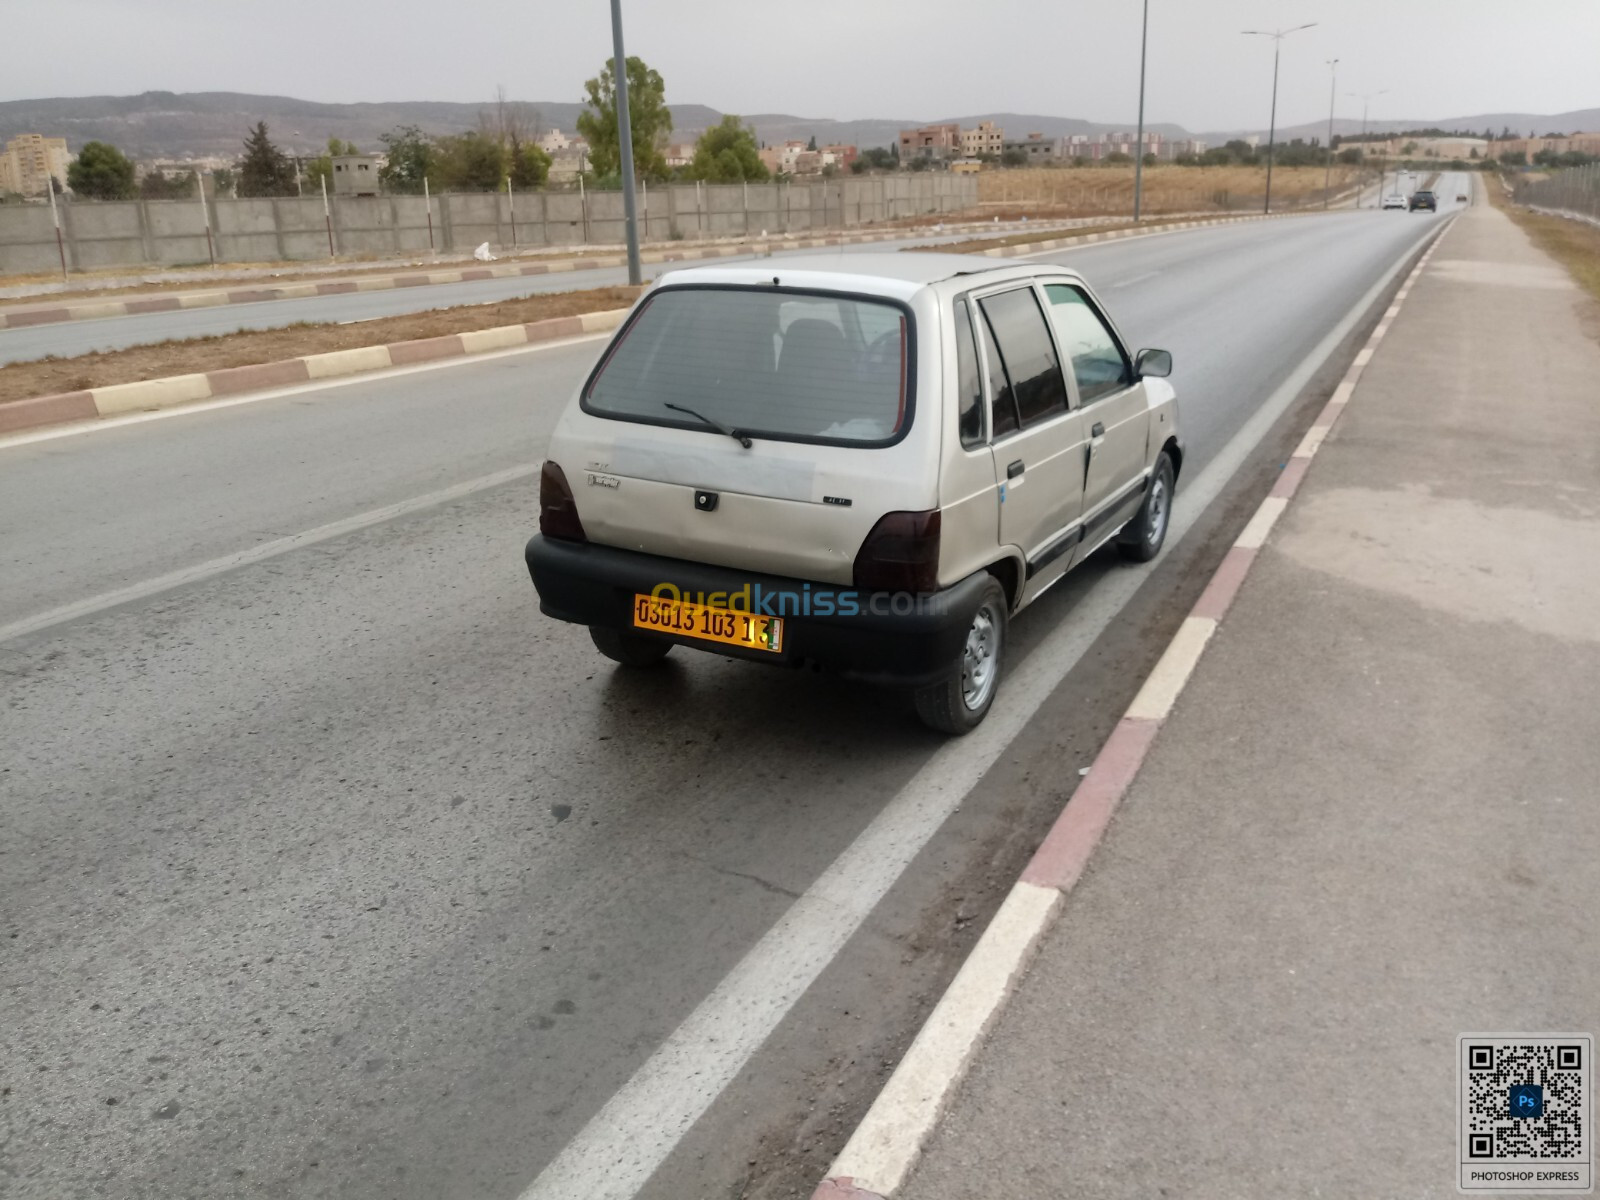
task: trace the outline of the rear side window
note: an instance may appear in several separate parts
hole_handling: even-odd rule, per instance
[[[1067,392],[1051,336],[1032,287],[989,296],[980,302],[1006,368],[1023,427],[1067,411]]]
[[[600,366],[583,396],[584,408],[598,415],[687,428],[706,428],[692,417],[666,406],[679,405],[754,437],[873,444],[894,440],[904,429],[910,409],[910,328],[906,312],[890,302],[770,289],[720,288],[670,288],[654,294]]]
[[[954,315],[957,367],[958,425],[962,445],[969,448],[981,445],[983,441],[982,404],[983,395],[977,360],[972,323],[967,303],[963,299],[955,303]]]
[[[1081,402],[1086,405],[1101,397],[1123,389],[1133,382],[1132,369],[1117,341],[1079,288],[1062,284],[1049,284],[1046,288],[1057,333],[1070,360]]]

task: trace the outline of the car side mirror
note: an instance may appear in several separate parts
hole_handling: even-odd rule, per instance
[[[1170,376],[1172,369],[1172,357],[1169,351],[1158,349],[1143,349],[1138,352],[1135,362],[1135,372],[1141,378],[1147,377],[1162,378]]]

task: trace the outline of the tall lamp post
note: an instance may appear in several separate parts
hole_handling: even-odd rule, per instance
[[[1292,33],[1316,26],[1316,21],[1288,29],[1269,31],[1241,31],[1247,35],[1266,36],[1274,39],[1274,64],[1266,186],[1263,213],[1270,213],[1270,195],[1275,143],[1275,115],[1280,51],[1282,39]]]
[[[1138,127],[1135,162],[1136,166],[1133,217],[1135,223],[1140,222],[1142,194],[1142,166],[1144,154],[1144,145],[1143,141],[1148,14],[1149,0],[1144,0],[1141,39],[1138,114]]]
[[[1371,99],[1384,94],[1390,89],[1384,89],[1369,93],[1347,93],[1347,95],[1363,99],[1362,134],[1362,157],[1364,166],[1367,155],[1367,149],[1366,140],[1369,104]],[[1375,203],[1381,203],[1381,183],[1378,195],[1375,199]],[[1358,193],[1357,202],[1357,208],[1361,207],[1361,199]]]
[[[624,202],[629,283],[636,286],[642,282],[638,237],[633,152],[631,137],[631,119],[629,107],[620,0],[611,0],[614,52],[615,99],[617,107],[621,173]]]
[[[1331,205],[1331,167],[1333,159],[1333,127],[1336,87],[1336,69],[1339,59],[1335,58],[1327,61],[1330,68],[1330,104],[1325,152],[1326,156],[1325,170],[1324,205],[1326,211]]]

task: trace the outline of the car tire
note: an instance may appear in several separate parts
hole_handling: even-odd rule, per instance
[[[589,632],[594,645],[606,657],[624,666],[636,668],[650,667],[659,664],[672,649],[673,643],[664,639],[604,627],[590,626]]]
[[[913,697],[918,716],[926,725],[939,732],[958,736],[968,733],[982,721],[991,707],[1000,685],[1010,601],[999,581],[989,575],[974,611],[965,642],[955,661],[939,681],[914,690]]]
[[[1164,451],[1158,456],[1143,503],[1134,519],[1124,527],[1118,546],[1124,558],[1137,562],[1147,562],[1155,558],[1162,548],[1170,521],[1171,506],[1175,488],[1175,474],[1170,456]]]

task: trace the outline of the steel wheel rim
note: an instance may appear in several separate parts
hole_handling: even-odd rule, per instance
[[[1147,543],[1152,546],[1158,545],[1163,538],[1168,517],[1167,487],[1164,478],[1158,475],[1153,482],[1150,498],[1149,519],[1147,530]]]
[[[963,650],[961,675],[963,701],[968,711],[976,711],[987,703],[994,689],[998,673],[998,657],[1000,646],[999,622],[991,604],[986,603],[975,613]]]

